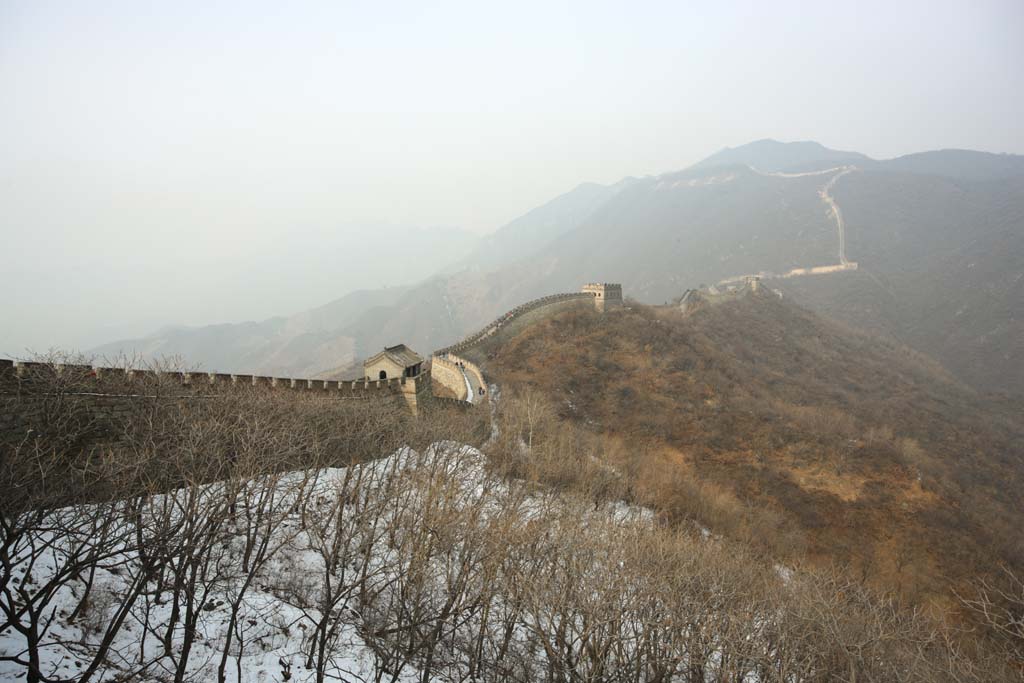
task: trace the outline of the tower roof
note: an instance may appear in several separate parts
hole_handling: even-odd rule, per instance
[[[386,347],[380,352],[369,358],[364,361],[364,367],[378,360],[382,357],[387,357],[395,363],[403,367],[409,367],[417,364],[423,361],[423,358],[404,344],[400,344],[390,347]]]

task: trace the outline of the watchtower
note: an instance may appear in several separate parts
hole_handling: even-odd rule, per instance
[[[390,347],[386,347],[380,352],[364,361],[364,377],[369,380],[387,379],[397,377],[415,377],[421,373],[422,369],[423,358],[403,344]]]
[[[623,307],[622,287],[621,284],[607,283],[591,283],[583,286],[581,291],[585,293],[589,293],[593,295],[596,309],[601,312],[612,309]]]

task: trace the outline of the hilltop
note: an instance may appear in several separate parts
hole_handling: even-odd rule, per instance
[[[835,166],[846,164],[862,164],[874,161],[864,154],[830,149],[815,141],[806,141],[785,143],[771,139],[763,139],[734,148],[726,148],[695,164],[693,168],[707,168],[719,166],[744,165],[753,167],[762,171],[783,172],[804,171],[821,164],[831,164]]]
[[[603,315],[583,306],[556,312],[497,342],[464,352],[478,361],[508,396],[540,405],[558,439],[584,438],[629,476],[632,494],[670,519],[696,518],[715,532],[747,539],[792,560],[848,566],[871,583],[898,590],[915,601],[945,600],[968,579],[989,574],[1001,563],[1024,567],[1024,548],[1021,544],[1024,422],[1020,402],[989,400],[952,377],[933,361],[899,344],[865,336],[763,290],[701,300],[684,313],[676,306],[649,307],[634,303],[628,311]]]

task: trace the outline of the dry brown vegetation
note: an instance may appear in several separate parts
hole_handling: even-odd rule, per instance
[[[0,385],[0,411],[7,421],[0,433],[1,489],[8,493],[3,502],[7,509],[59,506],[89,500],[97,500],[244,475],[256,471],[286,471],[313,466],[337,467],[378,457],[404,445],[420,447],[444,437],[477,444],[486,432],[486,416],[437,404],[430,420],[416,420],[400,400],[389,396],[353,399],[333,397],[327,392],[234,385],[184,385],[174,373],[182,369],[176,362],[157,363],[147,368],[163,374],[146,373],[137,378],[123,372],[98,376],[79,359],[62,356],[40,357],[20,379]]]
[[[684,315],[676,309],[638,306],[611,316],[580,308],[547,318],[500,345],[478,350],[478,358],[510,398],[544,404],[550,420],[550,460],[557,461],[566,441],[586,443],[580,450],[598,455],[624,475],[629,494],[672,522],[695,521],[719,533],[744,540],[787,562],[840,568],[858,579],[940,613],[960,608],[956,593],[973,590],[982,576],[998,582],[1001,563],[1019,572],[1024,563],[1024,459],[1022,407],[1005,399],[990,401],[951,379],[930,360],[903,348],[838,327],[768,293],[750,295]],[[553,466],[556,481],[573,474],[577,460]]]
[[[725,487],[686,476],[668,452],[637,454],[632,444],[565,421],[544,394],[526,389],[502,397],[497,436],[487,447],[492,467],[505,476],[484,479],[459,445],[403,466],[346,467],[341,476],[326,480],[323,467],[351,464],[390,451],[398,441],[422,447],[443,437],[471,441],[480,434],[479,412],[440,411],[414,422],[390,403],[348,402],[247,388],[197,396],[172,383],[134,386],[125,410],[97,412],[93,380],[41,367],[32,391],[4,395],[5,408],[29,413],[31,424],[17,439],[4,439],[0,473],[6,495],[0,508],[0,630],[21,633],[25,648],[0,659],[0,666],[33,682],[46,680],[40,658],[60,595],[77,597],[73,613],[60,618],[84,625],[74,650],[82,668],[65,680],[88,681],[115,674],[120,680],[187,681],[244,679],[244,653],[260,652],[267,604],[250,598],[256,588],[302,614],[299,659],[282,659],[282,679],[328,680],[353,675],[335,668],[345,653],[342,632],[353,626],[372,651],[376,674],[359,680],[394,681],[416,670],[421,680],[596,682],[687,681],[987,681],[1016,679],[1005,658],[1019,645],[994,590],[969,599],[1007,633],[1001,650],[871,589],[842,571],[793,568],[782,572],[755,546],[756,523],[777,542],[785,517],[756,514]],[[750,543],[707,537],[680,522],[695,518],[746,537]],[[39,582],[30,565],[43,554],[53,555],[54,567]],[[624,499],[643,502],[662,513],[654,519],[616,503]],[[114,575],[121,591],[106,589]]]

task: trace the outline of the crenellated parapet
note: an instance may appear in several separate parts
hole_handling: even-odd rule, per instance
[[[0,359],[0,393],[32,392],[36,385],[48,385],[55,379],[74,379],[78,392],[102,395],[134,395],[146,392],[147,388],[177,386],[192,392],[215,391],[219,389],[249,387],[259,390],[319,394],[333,398],[367,398],[386,394],[402,396],[415,412],[425,392],[429,394],[430,380],[429,371],[414,377],[396,377],[385,379],[331,380],[262,376],[256,375],[126,368],[20,361]]]

